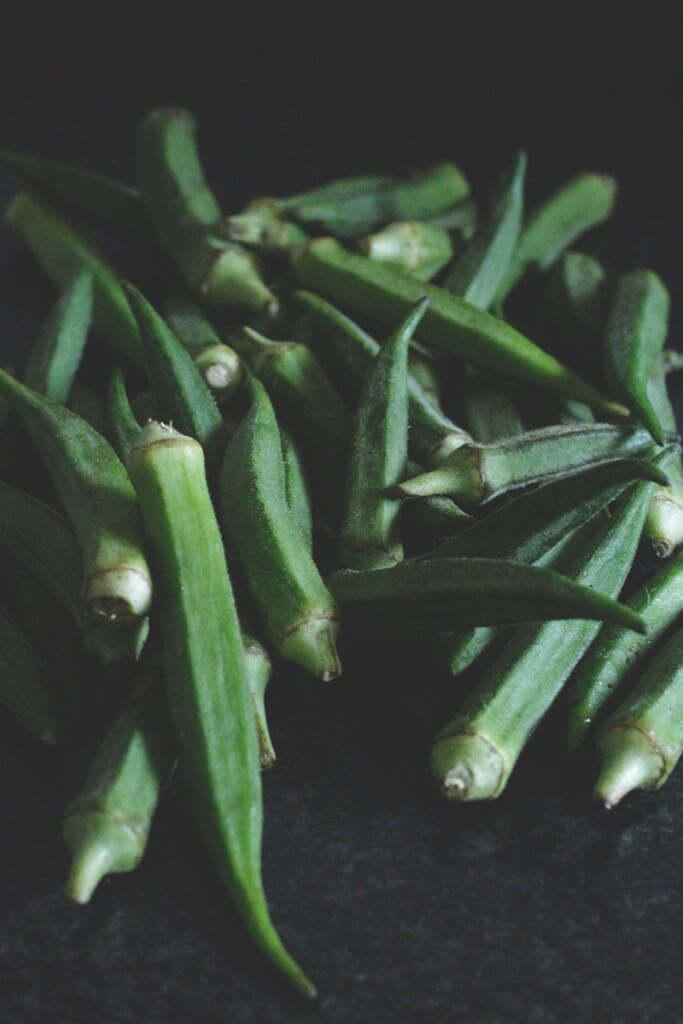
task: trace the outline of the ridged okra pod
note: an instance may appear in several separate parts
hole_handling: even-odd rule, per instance
[[[478,444],[488,444],[524,433],[524,424],[504,382],[494,374],[471,366],[465,368],[464,379],[463,408],[467,423],[473,438]]]
[[[258,380],[253,379],[250,385],[251,407],[229,443],[223,462],[220,480],[220,503],[223,527],[229,553],[240,566],[247,586],[258,610],[261,624],[271,648],[287,660],[294,661],[324,680],[334,679],[341,671],[335,642],[339,625],[337,608],[313,561],[299,528],[291,516],[287,504],[279,431],[268,395]]]
[[[346,479],[346,496],[339,542],[340,562],[343,567],[354,569],[369,569],[390,566],[403,559],[403,551],[398,528],[400,503],[392,492],[405,470],[408,436],[408,349],[413,332],[424,315],[429,300],[422,300],[379,351],[371,366],[361,395],[352,433],[350,461]]]
[[[199,308],[189,300],[177,296],[167,300],[163,305],[162,312],[165,320],[171,330],[189,353],[215,398],[219,402],[226,402],[232,397],[242,384],[244,374],[241,362],[236,352],[223,342],[210,322]]]
[[[34,390],[59,403],[66,404],[81,360],[91,322],[93,302],[93,275],[89,269],[81,270],[52,309],[30,354],[24,376],[25,383]]]
[[[284,429],[280,428],[281,445],[283,461],[286,499],[290,514],[299,528],[305,544],[310,552],[313,548],[313,512],[309,486],[307,476],[299,450],[291,435]]]
[[[419,221],[401,221],[389,224],[380,231],[359,240],[358,247],[369,258],[385,264],[390,267],[408,274],[418,280],[430,281],[453,258],[453,245],[449,233],[444,229]]]
[[[54,698],[45,669],[24,634],[0,606],[0,700],[10,711],[36,738],[51,746],[57,741],[58,727]]]
[[[430,297],[430,307],[416,336],[425,346],[457,359],[480,365],[535,383],[613,414],[623,414],[623,408],[610,401],[510,325],[441,288],[420,282],[357,254],[348,252],[332,239],[322,238],[308,244],[294,256],[294,274],[301,285],[357,313],[391,327],[406,314],[423,295]]]
[[[171,719],[197,822],[218,875],[227,888],[256,943],[293,984],[310,997],[316,991],[283,946],[271,920],[261,879],[262,804],[258,746],[241,633],[221,537],[206,482],[203,453],[198,442],[153,421],[144,428],[140,441],[130,453],[127,465],[140,499],[146,529],[154,549],[160,578],[159,619],[163,644],[165,680]]]
[[[645,524],[645,534],[649,540],[656,555],[663,558],[668,557],[683,541],[683,465],[680,452],[666,462],[666,469],[669,479],[668,486],[658,487],[652,497]],[[659,419],[665,430],[673,434],[677,431],[676,420],[668,393],[663,363],[661,359],[656,361],[648,382],[648,394]]]
[[[112,622],[129,621],[144,617],[149,609],[152,595],[152,582],[144,551],[138,504],[134,490],[124,467],[107,441],[77,415],[38,395],[0,370],[0,389],[9,395],[26,429],[40,453],[80,544],[83,560],[83,578],[81,606],[86,617],[93,617]]]

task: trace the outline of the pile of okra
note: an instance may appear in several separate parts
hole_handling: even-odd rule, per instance
[[[470,687],[452,686],[452,716],[433,739],[429,764],[439,790],[448,801],[492,800],[502,793],[525,744],[562,690],[568,747],[595,760],[597,796],[610,808],[632,790],[661,787],[683,751],[683,553],[683,469],[666,379],[682,359],[666,348],[669,296],[656,271],[636,268],[617,275],[577,244],[613,213],[617,183],[605,174],[581,173],[526,210],[524,153],[503,171],[493,195],[475,197],[460,167],[447,161],[404,178],[374,175],[338,180],[286,198],[256,198],[236,214],[221,209],[201,166],[194,117],[182,108],[151,111],[140,126],[137,181],[130,185],[72,166],[9,151],[0,154],[23,188],[6,209],[6,221],[60,293],[22,367],[0,370],[0,550],[4,579],[0,608],[0,698],[12,714],[43,743],[72,744],[80,726],[78,679],[55,679],[46,634],[73,638],[89,671],[118,672],[121,699],[63,824],[72,863],[67,896],[84,904],[105,875],[132,870],[142,858],[156,806],[176,763],[211,861],[254,940],[276,967],[306,996],[316,989],[285,948],[270,916],[261,876],[262,768],[275,764],[265,698],[270,677],[289,661],[327,685],[342,674],[337,641],[371,623],[374,636],[399,636],[455,677],[474,665]],[[619,599],[640,546],[656,552],[662,567],[625,601]],[[144,296],[134,267],[157,267],[158,284]],[[117,239],[118,264],[92,242],[92,232]],[[30,450],[32,472],[18,474],[16,450],[23,443]],[[94,349],[100,375],[95,388],[83,371]]]

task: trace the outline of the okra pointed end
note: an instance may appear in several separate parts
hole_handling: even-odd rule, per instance
[[[65,892],[67,898],[80,905],[88,903],[101,880],[112,871],[113,859],[111,851],[108,845],[97,840],[93,840],[78,850],[73,861]]]
[[[341,665],[336,644],[338,629],[338,622],[328,616],[314,615],[297,624],[281,641],[280,652],[283,658],[294,662],[309,670],[324,682],[332,681],[341,674]]]
[[[600,774],[594,790],[594,796],[603,803],[606,809],[611,809],[629,793],[636,789],[654,789],[666,772],[665,758],[645,732],[633,725],[624,724],[606,730],[597,742],[602,764]]]
[[[504,787],[508,774],[503,758],[499,750],[480,734],[461,732],[438,737],[433,746],[431,758],[431,771],[446,799],[462,802],[497,798]]]

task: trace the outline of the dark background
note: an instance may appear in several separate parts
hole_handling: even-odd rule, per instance
[[[270,688],[279,767],[266,778],[265,877],[274,915],[286,940],[320,986],[321,1004],[307,1012],[254,951],[198,848],[176,792],[170,793],[139,871],[104,883],[87,909],[67,907],[60,894],[68,862],[59,834],[62,809],[77,786],[80,766],[67,758],[43,758],[4,720],[0,722],[0,1011],[7,1022],[276,1022],[318,1018],[326,1022],[439,1021],[496,1022],[681,1021],[681,879],[683,777],[679,772],[660,794],[637,795],[608,815],[589,802],[591,771],[567,763],[549,724],[522,760],[507,793],[491,807],[447,807],[433,794],[425,766],[432,721],[422,718],[422,698],[435,689],[427,658],[397,664],[379,643],[326,689],[289,674]],[[372,5],[187,4],[173,13],[164,3],[104,5],[13,5],[0,37],[0,121],[3,145],[133,178],[136,121],[154,104],[182,104],[196,111],[208,175],[227,209],[258,193],[286,194],[346,173],[411,170],[442,158],[458,161],[482,198],[520,144],[530,153],[528,193],[532,201],[580,169],[612,172],[620,180],[620,208],[602,243],[614,269],[650,265],[662,275],[674,298],[671,344],[677,344],[681,287],[681,91],[676,32],[655,7],[630,15],[620,3],[590,6],[480,3],[394,7]],[[20,359],[54,296],[6,231],[0,238],[0,347],[4,358]],[[441,705],[457,704],[457,679],[437,695]],[[0,199],[8,198],[16,184],[0,171]]]

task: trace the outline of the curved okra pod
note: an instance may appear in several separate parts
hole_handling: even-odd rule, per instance
[[[391,326],[408,313],[417,301],[426,294],[430,299],[430,306],[418,333],[418,339],[430,349],[535,383],[613,414],[624,415],[623,407],[609,401],[595,389],[508,324],[445,290],[413,279],[357,254],[348,252],[332,239],[322,238],[309,243],[293,259],[295,277],[300,284],[346,306],[352,311]]]
[[[669,479],[668,486],[658,487],[654,492],[646,519],[644,532],[650,541],[655,554],[659,557],[668,557],[683,541],[683,465],[679,452],[676,457],[669,459],[666,464],[666,469]],[[667,432],[675,433],[677,429],[676,420],[667,389],[666,378],[662,361],[657,359],[648,382],[648,394],[659,421]]]
[[[422,281],[430,281],[453,257],[453,246],[450,235],[447,230],[419,221],[401,221],[389,224],[377,233],[366,236],[358,241],[359,250],[370,258]]]
[[[130,405],[123,374],[117,366],[112,373],[109,384],[107,400],[107,413],[108,427],[107,434],[117,454],[124,465],[130,450],[139,438],[142,429],[135,416]]]
[[[626,607],[552,570],[495,559],[446,558],[437,561],[414,559],[390,568],[363,571],[339,570],[326,579],[331,592],[343,607],[358,612],[394,631],[421,632],[444,632],[456,622],[462,625],[497,625],[543,621],[549,619],[591,618],[617,622],[642,632],[642,619]]]
[[[229,553],[241,567],[246,584],[259,612],[261,622],[273,649],[287,660],[294,661],[324,680],[331,680],[340,674],[340,666],[336,646],[338,612],[334,602],[320,576],[298,527],[288,511],[279,432],[269,397],[258,380],[254,379],[250,383],[251,407],[228,445],[221,470],[220,497],[223,528]],[[252,496],[249,502],[244,501],[244,494]]]
[[[210,390],[189,353],[141,293],[127,282],[124,288],[137,322],[146,355],[151,384],[161,416],[174,423],[180,431],[198,440],[204,449],[209,477],[213,479],[223,453],[226,438],[223,420]]]
[[[303,463],[296,444],[290,434],[280,427],[280,433],[284,473],[286,501],[290,514],[299,528],[307,549],[310,553],[313,548],[313,516],[309,485]]]
[[[136,496],[124,467],[106,440],[75,414],[38,395],[0,370],[0,389],[9,395],[24,425],[41,455],[79,541],[83,558],[83,584],[81,594],[81,606],[85,615],[113,622],[135,620],[145,616],[151,604],[152,582],[144,553]]]
[[[523,194],[527,160],[525,153],[521,152],[512,165],[504,174],[498,187],[489,216],[482,221],[464,250],[458,257],[444,284],[445,289],[483,310],[488,309],[495,297],[508,269],[517,245],[521,229],[524,199]]]
[[[63,826],[64,838],[71,852],[72,860],[66,895],[80,905],[89,902],[99,882],[108,874],[129,872],[137,867],[144,854],[152,821],[163,788],[168,781],[175,765],[175,745],[169,725],[161,676],[161,661],[153,656],[151,661],[139,667],[133,696],[109,729],[98,749],[87,775],[82,791],[66,809]]]
[[[293,293],[293,300],[311,317],[312,325],[300,339],[310,346],[324,367],[352,398],[356,403],[370,364],[381,346],[349,318],[324,299],[307,291],[300,290]],[[425,392],[412,373],[409,378],[409,446],[416,459],[428,466],[438,465],[449,453],[470,440],[470,435],[452,422]],[[410,309],[406,309],[404,316],[409,314]]]
[[[633,690],[607,720],[598,733],[597,744],[600,772],[594,792],[609,810],[630,792],[636,789],[658,789],[666,781],[683,753],[683,731],[680,726],[683,716],[683,629],[679,628],[656,654]]]
[[[150,112],[143,122],[140,134],[140,188],[147,215],[162,243],[181,271],[189,287],[212,307],[222,309],[235,307],[274,313],[277,309],[277,301],[265,283],[255,256],[240,246],[220,238],[221,210],[205,178],[196,145],[196,123],[190,112],[180,109],[161,109]]]
[[[416,497],[445,494],[467,503],[482,503],[517,487],[567,474],[585,466],[646,451],[653,444],[648,432],[600,424],[580,424],[545,428],[487,445],[467,444],[451,454],[438,468],[400,484],[397,491],[407,497]]]
[[[381,348],[370,368],[355,417],[351,443],[351,455],[346,481],[346,496],[339,541],[340,562],[343,567],[354,569],[372,569],[393,565],[403,558],[403,550],[398,531],[398,518],[400,503],[390,492],[405,471],[408,436],[408,349],[413,332],[424,315],[429,300],[423,299]]]
[[[0,700],[21,723],[37,738],[49,745],[56,743],[58,727],[54,705],[54,698],[51,694],[46,672],[24,634],[0,606]]]
[[[236,352],[222,341],[210,322],[196,305],[187,299],[177,296],[167,300],[162,307],[163,316],[170,329],[189,353],[215,398],[219,402],[225,402],[240,388],[244,376],[242,364]]]
[[[525,224],[510,266],[496,296],[497,304],[501,303],[531,266],[543,270],[548,269],[580,235],[603,222],[612,214],[616,198],[617,186],[615,179],[609,176],[587,173],[575,177],[538,207],[532,211]]]
[[[6,211],[6,220],[29,247],[46,273],[61,290],[67,287],[78,272],[86,268],[92,272],[94,285],[93,325],[117,356],[126,362],[139,367],[143,366],[143,355],[137,327],[117,273],[90,243],[71,225],[40,200],[25,192],[15,197]]]
[[[261,879],[262,799],[257,738],[245,662],[243,643],[219,529],[207,487],[201,446],[195,441],[155,422],[147,425],[128,459],[128,468],[140,499],[146,529],[154,548],[160,575],[159,615],[164,652],[164,669],[171,719],[199,827],[216,870],[259,947],[298,989],[310,997],[316,990],[285,949],[271,921]]]
[[[66,404],[81,360],[91,322],[93,302],[93,275],[89,269],[82,269],[53,308],[29,357],[24,376],[25,383],[34,390],[59,403]]]
[[[598,623],[584,621],[571,623],[553,622],[514,629],[498,655],[480,678],[455,717],[437,736],[431,751],[432,772],[446,798],[462,801],[492,799],[500,795],[528,738],[540,722],[599,629]],[[622,497],[610,515],[585,525],[568,546],[563,547],[554,567],[572,576],[581,585],[601,594],[606,601],[618,595],[633,562],[652,487],[652,483],[637,483]]]
[[[631,408],[637,420],[645,426],[660,445],[664,443],[665,428],[648,396],[648,378],[663,349],[668,329],[669,295],[659,277],[651,271],[634,271],[617,279],[614,299],[607,318],[605,349],[606,372],[608,383],[615,394]]]

